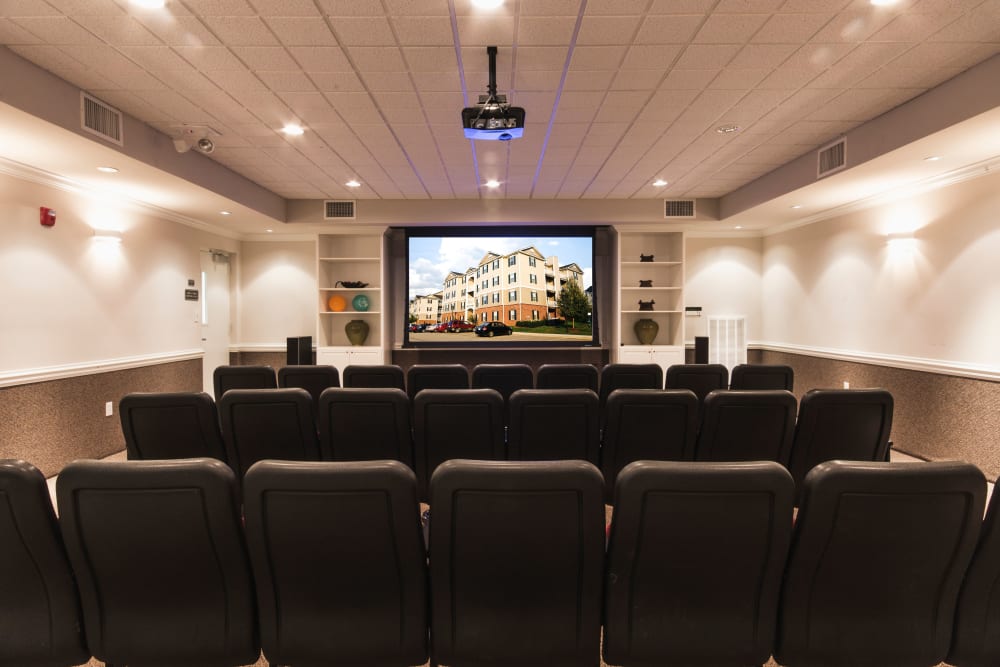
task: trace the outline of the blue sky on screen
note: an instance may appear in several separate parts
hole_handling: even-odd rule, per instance
[[[592,281],[592,240],[589,236],[581,237],[518,237],[410,237],[408,253],[409,287],[409,299],[419,295],[428,295],[443,289],[444,278],[451,271],[463,272],[470,267],[476,266],[486,253],[491,251],[503,255],[532,245],[545,257],[556,256],[560,266],[575,262],[584,270],[583,288],[591,287]]]

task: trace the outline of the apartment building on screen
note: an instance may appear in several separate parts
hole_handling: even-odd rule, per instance
[[[576,281],[582,289],[583,269],[576,263],[559,266],[557,256],[544,257],[533,245],[505,255],[489,252],[482,258],[477,266],[468,268],[465,272],[452,271],[445,277],[442,293],[440,320],[463,319],[473,322],[498,321],[511,325],[519,321],[549,319],[558,317],[557,296],[567,281]]]
[[[442,292],[437,292],[432,294],[424,296],[416,296],[410,303],[410,315],[416,318],[415,323],[420,324],[432,324],[441,321]]]

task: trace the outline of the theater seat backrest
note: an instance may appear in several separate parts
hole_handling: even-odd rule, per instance
[[[601,583],[605,538],[601,475],[593,465],[582,461],[533,462],[455,461],[439,465],[431,483],[430,559],[432,594],[432,664],[461,665],[465,667],[495,667],[518,665],[573,667],[598,667],[599,661]]]
[[[405,391],[405,374],[401,367],[394,365],[348,365],[343,369],[343,387],[364,388],[396,388]]]
[[[976,467],[966,463],[869,463],[834,461],[821,464],[807,475],[782,589],[775,659],[781,665],[935,665],[945,660],[951,640],[956,599],[979,533],[985,503],[986,480]]]
[[[130,393],[123,397],[118,405],[128,460],[146,460],[209,457],[225,461],[226,456],[221,434],[216,402],[207,393],[184,392],[172,393]]]
[[[986,667],[1000,664],[1000,495],[994,491],[983,523],[977,548],[963,582],[956,613],[953,639],[947,662],[958,667]]]
[[[0,460],[0,593],[0,665],[75,665],[89,661],[90,653],[85,646],[79,597],[52,506],[44,476],[33,466],[21,460]]]
[[[794,484],[786,469],[774,462],[698,463],[640,461],[628,466],[618,475],[614,513],[610,533],[606,582],[604,656],[607,663],[617,665],[761,665],[769,659],[773,648],[779,589],[791,534]]]
[[[210,458],[167,461],[77,461],[66,466],[58,477],[57,488],[60,522],[68,553],[79,585],[88,646],[96,658],[107,663],[138,665],[252,665],[259,655],[253,585],[241,527],[234,473],[223,463]]]
[[[409,401],[402,389],[388,388],[332,388],[324,391],[320,398],[318,420],[323,460],[342,461],[357,461],[383,459],[398,460],[413,469],[414,464]]]
[[[278,388],[302,388],[309,392],[315,404],[318,404],[319,398],[323,391],[329,387],[340,387],[340,378],[338,369],[330,365],[295,365],[282,367],[278,371]]]
[[[342,462],[305,462],[261,461],[246,474],[244,490],[247,540],[254,570],[264,654],[272,665],[420,665],[427,659],[427,568],[416,493],[416,478],[411,469],[396,461]]]

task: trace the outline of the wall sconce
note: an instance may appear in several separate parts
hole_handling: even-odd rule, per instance
[[[895,232],[887,234],[887,248],[890,256],[899,258],[911,255],[916,252],[917,248],[916,240],[912,231],[904,231],[902,232]]]
[[[117,230],[99,229],[94,229],[93,234],[95,240],[106,243],[121,244],[123,237],[122,232]]]

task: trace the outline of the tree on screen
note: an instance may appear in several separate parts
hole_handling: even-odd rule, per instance
[[[566,282],[562,288],[557,300],[557,304],[561,317],[564,319],[572,321],[572,327],[576,328],[576,320],[581,320],[586,321],[587,316],[590,311],[590,303],[587,297],[580,287],[577,281],[572,280]]]

